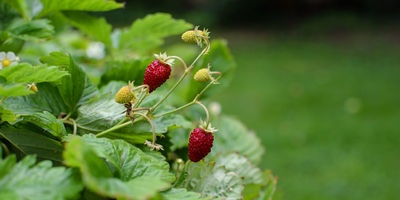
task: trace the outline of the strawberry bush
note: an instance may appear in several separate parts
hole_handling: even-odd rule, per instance
[[[77,1],[73,0],[54,1],[50,0],[7,0],[0,3],[0,49],[0,199],[271,199],[275,189],[276,179],[269,170],[261,170],[257,166],[262,158],[264,150],[257,136],[236,119],[221,113],[219,104],[212,101],[212,96],[229,84],[235,65],[225,40],[212,38],[209,31],[163,13],[150,14],[133,22],[130,27],[114,28],[103,18],[89,12],[101,12],[122,8],[123,4],[112,1],[96,0]]]

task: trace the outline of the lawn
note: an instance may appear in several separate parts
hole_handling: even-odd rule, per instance
[[[287,200],[303,199],[307,200],[354,199],[397,199],[400,191],[400,147],[400,43],[384,33],[360,33],[330,37],[318,37],[312,40],[308,37],[290,36],[286,37],[282,34],[266,34],[235,33],[226,35],[238,65],[232,84],[222,93],[215,97],[223,106],[223,111],[239,118],[251,129],[257,132],[267,149],[261,167],[271,169],[279,178],[276,197]]]

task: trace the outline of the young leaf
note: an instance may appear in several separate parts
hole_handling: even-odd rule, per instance
[[[3,97],[13,97],[29,95],[35,92],[28,90],[25,83],[11,84],[4,85],[0,83],[0,96]]]
[[[54,28],[51,24],[50,26],[50,21],[46,19],[39,19],[37,20],[26,21],[24,20],[15,20],[7,29],[7,30],[12,37],[24,40],[29,40],[46,39],[51,38],[54,32]]]
[[[152,156],[145,154],[135,147],[123,141],[119,140],[99,139],[92,135],[86,135],[82,137],[71,137],[66,139],[68,140],[64,154],[65,161],[67,165],[77,167],[81,170],[84,183],[91,190],[99,194],[113,198],[134,199],[147,199],[153,196],[159,192],[169,187],[169,182],[173,182],[174,176],[168,172],[169,165],[165,161],[159,160]]]
[[[44,161],[35,165],[36,160],[34,156],[28,156],[19,162],[17,163],[14,155],[8,157],[4,160],[0,160],[0,199],[26,199],[31,200],[40,199],[44,200],[61,199],[76,199],[82,189],[82,185],[77,174],[74,170],[63,167],[52,167],[50,161]]]
[[[18,118],[22,115],[26,116],[31,115],[35,113],[40,113],[46,111],[54,115],[54,116],[58,116],[63,113],[67,113],[68,109],[60,95],[56,87],[49,83],[39,83],[37,86],[39,91],[35,94],[26,96],[18,97],[9,97],[3,101],[2,105],[4,109],[13,112]],[[8,122],[13,123],[13,120]]]
[[[0,129],[0,137],[4,139],[10,143],[15,150],[19,153],[19,157],[21,157],[32,154],[36,154],[40,160],[51,160],[60,163],[62,162],[61,153],[63,149],[61,143],[43,135],[39,133],[34,132],[31,130],[2,126]]]
[[[80,100],[83,98],[87,98],[87,96],[92,96],[98,91],[95,87],[89,80],[87,76],[83,70],[72,60],[71,56],[64,53],[58,52],[52,52],[49,56],[41,57],[41,62],[49,65],[53,65],[58,67],[70,73],[70,76],[64,77],[57,83],[59,91],[63,100],[68,107],[68,112],[73,112],[77,107],[85,102]]]
[[[241,122],[231,117],[221,115],[223,116],[216,117],[213,122],[213,126],[217,127],[218,131],[214,135],[214,139],[215,137],[213,148],[210,155],[216,155],[217,153],[230,152],[237,152],[242,155],[246,156],[253,164],[258,164],[261,160],[264,150],[261,142],[254,132],[249,131]]]
[[[113,0],[83,0],[85,1],[79,0],[65,0],[61,1],[47,0],[41,0],[43,5],[43,7],[42,11],[39,16],[42,16],[48,14],[48,13],[63,10],[70,10],[91,11],[107,11],[123,7],[123,3],[118,3]]]
[[[78,117],[76,120],[78,127],[87,131],[94,133],[100,132],[109,128],[121,121],[125,116],[124,111],[127,109],[122,105],[116,103],[114,99],[116,92],[125,84],[118,82],[111,82],[106,88],[101,91],[98,97],[87,103],[81,106],[78,110]]]
[[[169,36],[180,34],[184,31],[193,27],[194,26],[182,20],[177,20],[172,18],[171,15],[164,13],[158,13],[154,14],[148,15],[145,18],[136,20],[131,26],[128,30],[123,32],[120,39],[119,44],[121,48],[128,48],[138,53],[145,53],[155,48],[163,43],[162,39]]]
[[[91,16],[82,12],[76,11],[64,11],[63,13],[66,18],[71,25],[76,27],[86,34],[93,38],[94,40],[102,42],[107,46],[105,47],[111,48],[111,36],[110,38],[112,28],[110,24],[108,24],[105,18]]]
[[[63,71],[58,68],[54,66],[44,66],[46,65],[33,66],[27,63],[21,63],[14,66],[7,67],[0,71],[0,75],[6,79],[8,83],[34,83],[49,82],[53,82],[58,80],[65,76],[69,75],[69,72]]]
[[[67,133],[62,120],[61,119],[57,119],[55,116],[50,113],[46,111],[35,113],[23,117],[23,121],[29,122],[45,130],[52,135],[58,138],[61,138],[67,134]]]

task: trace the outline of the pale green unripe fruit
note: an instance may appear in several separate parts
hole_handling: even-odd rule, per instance
[[[210,71],[208,68],[203,68],[199,70],[195,73],[194,78],[196,81],[201,82],[207,82],[211,80]]]
[[[196,35],[194,30],[191,30],[184,32],[181,37],[182,40],[187,43],[194,43],[198,42],[196,40]]]
[[[136,102],[136,97],[134,93],[131,90],[129,86],[124,86],[118,91],[115,97],[115,101],[118,103],[123,104],[132,103]]]

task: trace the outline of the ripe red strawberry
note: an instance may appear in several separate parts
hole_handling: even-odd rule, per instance
[[[166,54],[159,54],[161,55],[156,55],[156,59],[149,64],[145,71],[143,84],[147,84],[149,87],[149,92],[151,92],[163,84],[169,78],[171,71],[172,60],[170,60]]]
[[[197,162],[204,158],[211,150],[213,143],[214,137],[212,133],[207,131],[202,128],[195,128],[191,133],[189,139],[188,147],[188,151],[189,159],[194,162]]]

